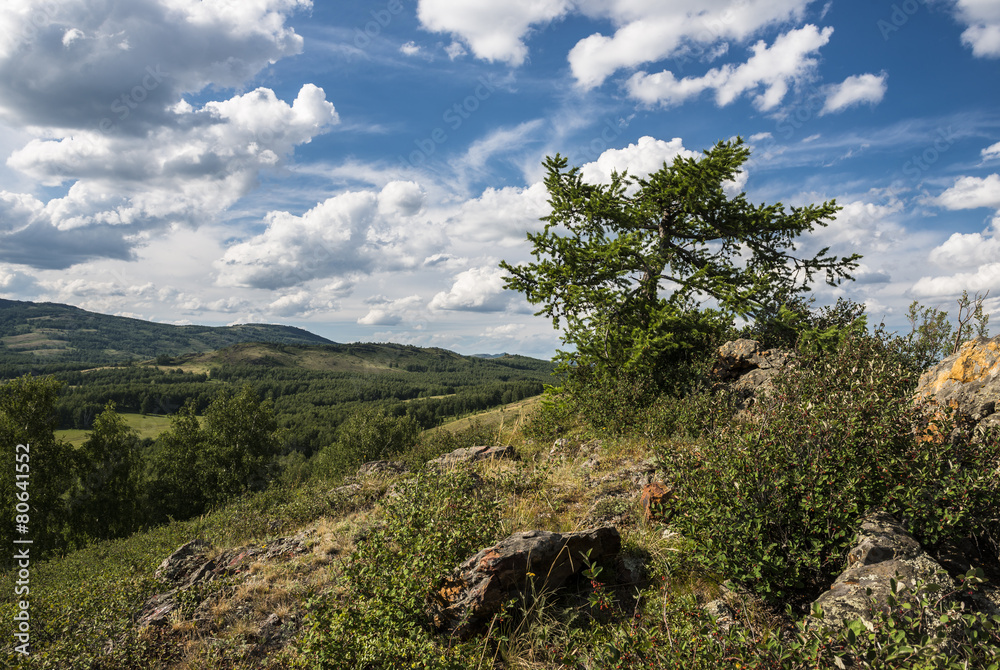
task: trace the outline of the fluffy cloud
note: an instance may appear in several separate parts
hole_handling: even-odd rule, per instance
[[[178,102],[184,93],[200,91],[207,86],[237,87],[270,63],[301,51],[303,41],[285,22],[292,12],[312,6],[310,0],[258,0],[236,3],[225,0],[133,0],[124,4],[91,2],[87,0],[7,0],[0,21],[0,116],[26,124],[58,128],[96,130],[103,119],[116,119],[127,111],[128,123],[121,123],[120,131],[139,134],[169,118],[168,106]]]
[[[962,35],[963,43],[971,47],[974,55],[978,57],[1000,57],[1000,6],[994,0],[958,0],[956,7],[957,16],[960,21],[968,26]]]
[[[399,51],[403,54],[407,56],[414,56],[418,55],[421,51],[421,47],[413,41],[409,41],[400,46]]]
[[[813,233],[803,238],[802,246],[812,248],[830,247],[833,253],[840,255],[861,252],[866,256],[885,254],[901,244],[907,237],[905,229],[897,221],[902,210],[900,202],[882,205],[862,200],[856,200],[844,204],[833,220],[826,227],[816,228]],[[812,201],[820,200],[815,197]]]
[[[930,252],[929,259],[938,266],[952,270],[959,268],[964,269],[988,264],[1000,258],[1000,236],[995,225],[991,229],[980,233],[963,234],[959,233],[954,233],[942,244]]]
[[[852,106],[864,103],[875,105],[882,101],[887,88],[886,80],[888,75],[884,73],[879,75],[869,74],[850,76],[841,83],[830,87],[820,115],[838,112]]]
[[[328,199],[300,216],[283,211],[272,211],[266,217],[267,229],[259,235],[230,247],[217,265],[220,272],[220,283],[224,285],[274,289],[296,286],[318,278],[349,277],[353,274],[366,274],[378,269],[397,269],[414,266],[427,255],[424,247],[426,228],[415,224],[412,216],[420,210],[422,196],[417,185],[411,182],[391,182],[381,192],[367,191],[346,192]],[[400,226],[399,217],[411,218],[407,226]]]
[[[950,276],[930,277],[923,277],[912,287],[912,293],[919,297],[941,297],[958,295],[965,291],[972,293],[991,291],[995,292],[1000,285],[1000,261],[982,265],[973,271],[955,274]]]
[[[948,189],[937,198],[937,203],[950,210],[971,209],[985,207],[1000,208],[1000,174],[992,174],[984,178],[971,177],[967,176],[957,179],[952,187]]]
[[[735,3],[728,0],[679,0],[668,2],[657,0],[579,0],[580,10],[594,18],[610,19],[618,28],[613,36],[594,34],[578,42],[569,54],[570,67],[579,85],[589,89],[601,84],[617,71],[673,56],[681,67],[694,54],[718,54],[711,48],[726,40],[744,41],[763,28],[801,18],[809,0],[747,0]]]
[[[730,64],[714,69],[699,77],[688,77],[678,80],[670,70],[652,74],[640,71],[629,79],[627,86],[630,96],[648,104],[677,105],[697,96],[707,90],[714,90],[717,104],[724,107],[742,95],[756,92],[753,101],[756,108],[763,111],[771,110],[779,104],[785,96],[791,84],[803,78],[815,68],[817,61],[810,57],[829,41],[833,29],[828,27],[821,30],[812,24],[780,35],[770,47],[761,41],[750,47],[753,54],[747,62],[736,66]]]
[[[524,242],[526,231],[538,231],[543,225],[539,219],[549,213],[548,194],[543,183],[537,183],[528,188],[508,187],[500,189],[488,188],[478,197],[462,203],[456,212],[449,216],[445,224],[448,233],[453,240],[481,248],[482,243],[495,243],[507,248]]]
[[[45,186],[65,188],[64,194],[44,202],[28,195],[0,191],[0,260],[45,268],[63,268],[95,258],[131,259],[153,232],[175,223],[198,225],[224,211],[256,186],[260,173],[280,165],[300,146],[339,121],[334,109],[317,86],[304,85],[293,104],[287,104],[266,87],[195,108],[183,98],[208,86],[236,88],[274,60],[302,51],[302,39],[284,24],[290,13],[311,6],[310,0],[256,0],[236,5],[225,0],[139,0],[120,6],[76,0],[63,1],[11,0],[0,18],[0,118],[36,136],[9,155],[7,166]]]
[[[399,299],[391,300],[381,297],[377,297],[368,301],[372,306],[368,313],[357,320],[358,325],[375,326],[394,326],[402,324],[404,321],[413,319],[424,302],[418,294]]]
[[[697,158],[699,153],[685,149],[681,138],[674,138],[668,142],[644,135],[635,143],[621,149],[610,149],[602,153],[598,160],[584,165],[582,171],[584,179],[592,183],[610,183],[612,171],[623,172],[627,170],[630,175],[643,178],[662,168],[664,163],[672,163],[677,156],[688,158]]]
[[[990,160],[1000,158],[1000,142],[999,142],[982,150],[981,153],[982,157],[986,160]]]
[[[450,291],[437,293],[431,301],[429,307],[435,310],[452,310],[482,312],[496,312],[505,311],[514,295],[503,288],[504,282],[504,272],[498,267],[493,265],[469,269],[456,275]]]
[[[566,14],[571,6],[570,0],[479,0],[473,3],[461,0],[420,0],[417,10],[418,19],[427,30],[449,33],[467,44],[477,57],[492,61],[501,61],[517,66],[522,64],[529,51],[523,41],[533,25],[544,25]],[[462,53],[450,46],[448,52],[452,60]]]
[[[50,186],[72,181],[66,195],[43,203],[27,195],[0,192],[0,205],[6,222],[0,230],[0,260],[44,267],[65,267],[95,257],[129,258],[142,233],[177,221],[195,225],[226,209],[253,189],[262,170],[272,169],[288,158],[296,145],[305,143],[338,121],[333,105],[326,101],[322,89],[305,84],[292,105],[278,99],[270,89],[259,89],[241,96],[178,112],[175,124],[154,129],[145,137],[84,131],[53,140],[37,139],[11,154],[7,165]]]
[[[325,311],[336,309],[337,305],[331,301],[324,301],[313,294],[304,290],[299,291],[285,295],[270,303],[267,310],[271,315],[286,317],[307,317],[318,311]]]
[[[20,296],[37,294],[39,290],[38,282],[32,277],[16,269],[0,266],[0,295]]]
[[[467,45],[478,58],[519,66],[529,54],[525,41],[531,30],[574,13],[617,26],[612,36],[596,33],[579,41],[571,50],[568,57],[572,72],[578,84],[587,89],[600,85],[616,71],[672,57],[683,63],[694,57],[710,61],[725,53],[729,46],[724,40],[745,41],[763,28],[802,18],[808,0],[746,0],[735,3],[729,0],[586,0],[480,0],[474,3],[455,0],[419,0],[418,17],[425,29],[450,34]],[[465,54],[454,42],[447,52],[452,59]]]

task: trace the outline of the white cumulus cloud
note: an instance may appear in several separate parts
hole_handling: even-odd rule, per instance
[[[707,53],[710,59],[719,54],[726,40],[745,41],[763,28],[801,18],[809,0],[746,0],[739,2],[728,0],[673,0],[669,3],[658,0],[580,0],[578,5],[583,13],[594,18],[610,19],[617,27],[613,36],[596,33],[578,42],[568,55],[571,69],[579,85],[588,89],[600,85],[617,71],[672,57],[681,65],[691,59],[691,53]]]
[[[666,70],[653,74],[639,71],[628,80],[627,89],[631,96],[647,104],[678,105],[708,90],[714,90],[717,104],[724,107],[745,94],[754,94],[753,103],[758,110],[768,111],[780,104],[792,84],[812,72],[818,62],[811,56],[829,41],[833,31],[831,27],[821,29],[809,24],[799,29],[795,29],[781,35],[769,46],[761,40],[751,47],[753,54],[745,63],[736,66],[729,64],[711,70],[702,76],[677,79],[673,72]]]
[[[504,271],[497,266],[486,266],[469,269],[456,275],[450,291],[437,293],[431,301],[429,307],[435,310],[454,310],[484,312],[495,312],[504,311],[510,302],[513,294],[504,289]]]
[[[952,187],[943,192],[937,199],[938,204],[951,210],[971,209],[985,207],[1000,208],[1000,174],[992,174],[984,178],[966,176],[957,179]]]
[[[399,217],[408,217],[419,211],[423,193],[413,182],[391,182],[380,191],[349,191],[330,198],[299,216],[283,211],[272,211],[266,217],[266,231],[249,239],[230,246],[217,264],[221,285],[274,289],[297,286],[321,278],[349,279],[352,275],[369,273],[377,269],[413,267],[426,257],[427,227],[418,225],[411,219],[405,227],[400,225]]]
[[[417,15],[424,28],[431,31],[448,33],[465,43],[477,57],[488,60],[505,62],[515,66],[522,65],[529,51],[524,40],[533,26],[546,24],[566,14],[572,6],[570,0],[479,0],[472,2],[461,0],[420,0],[417,9]],[[453,59],[461,53],[450,46],[449,54]]]
[[[967,26],[966,30],[962,33],[962,41],[971,48],[975,56],[985,58],[1000,57],[1000,4],[992,0],[958,0],[956,4],[956,13],[959,20]]]
[[[672,163],[677,156],[688,158],[696,158],[701,154],[684,148],[682,138],[674,138],[669,141],[660,140],[649,136],[643,136],[635,143],[621,149],[608,149],[595,161],[582,166],[582,173],[585,180],[591,183],[610,183],[613,170],[621,173],[627,170],[629,175],[644,178],[662,168],[664,163]]]
[[[878,104],[883,98],[887,89],[887,75],[883,73],[879,75],[867,74],[850,76],[841,83],[830,87],[827,93],[826,99],[820,115],[839,112],[849,107],[865,103],[873,105]]]

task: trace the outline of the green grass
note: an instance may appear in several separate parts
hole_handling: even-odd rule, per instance
[[[122,413],[121,415],[129,426],[135,429],[139,434],[139,438],[155,438],[170,426],[170,417],[165,415],[144,415],[132,413]],[[64,440],[75,446],[81,446],[90,434],[90,430],[78,429],[55,430],[56,437]]]
[[[521,421],[532,411],[536,408],[541,400],[542,396],[537,396],[451,421],[425,432],[431,436],[437,431],[456,433],[461,432],[475,426],[486,428],[505,425],[510,427]]]

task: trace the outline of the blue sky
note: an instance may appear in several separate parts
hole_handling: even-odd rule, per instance
[[[473,353],[506,351],[548,357],[558,345],[558,333],[516,294],[505,291],[498,262],[528,260],[527,233],[547,210],[541,163],[545,156],[562,152],[593,181],[606,180],[614,168],[645,175],[679,155],[693,155],[719,141],[742,135],[754,151],[739,184],[751,200],[800,205],[834,198],[844,208],[832,224],[800,242],[803,253],[829,245],[832,253],[865,255],[855,283],[816,290],[819,305],[845,296],[867,304],[872,317],[902,328],[911,301],[952,311],[962,290],[991,294],[987,306],[1000,321],[1000,6],[997,0],[820,1],[792,0],[393,0],[337,3],[305,0],[7,0],[0,24],[0,297],[62,302],[101,312],[175,323],[287,322],[339,341],[395,341]]]

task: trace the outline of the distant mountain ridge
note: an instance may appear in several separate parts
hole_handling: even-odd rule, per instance
[[[174,356],[212,351],[243,342],[258,342],[301,345],[336,344],[330,340],[296,327],[279,325],[249,324],[230,326],[179,326],[91,312],[69,305],[54,303],[38,303],[0,299],[0,369],[9,375],[11,367],[39,372],[77,367],[102,365],[148,359],[161,355]]]

